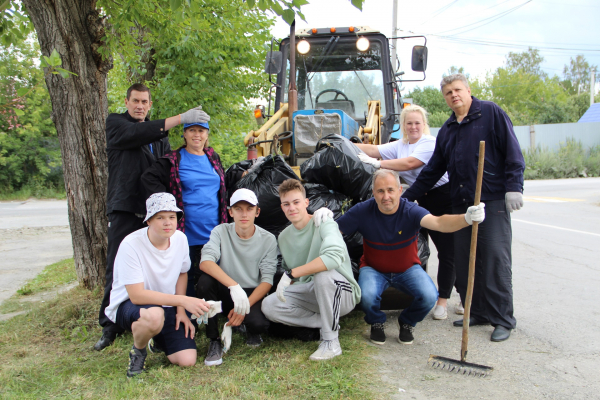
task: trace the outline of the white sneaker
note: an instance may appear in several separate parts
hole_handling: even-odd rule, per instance
[[[447,319],[448,315],[447,314],[447,308],[443,306],[439,305],[436,305],[433,310],[433,319],[436,320],[442,320]]]
[[[458,304],[455,309],[455,313],[458,315],[464,315],[464,308],[462,304],[463,303],[458,303]]]
[[[342,354],[342,350],[338,338],[331,340],[323,340],[320,344],[318,348],[309,358],[310,360],[315,361],[328,360]]]

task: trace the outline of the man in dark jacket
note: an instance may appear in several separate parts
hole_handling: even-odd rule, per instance
[[[517,326],[513,313],[511,237],[510,213],[523,207],[523,172],[526,165],[509,117],[499,106],[492,102],[479,100],[472,96],[466,77],[461,74],[454,74],[444,78],[441,83],[441,90],[448,105],[454,112],[439,131],[433,156],[413,185],[402,195],[410,201],[420,197],[433,187],[446,171],[448,172],[454,214],[464,213],[474,201],[480,141],[485,141],[485,163],[481,199],[486,205],[486,219],[479,227],[475,279],[470,326],[492,324],[495,328],[491,336],[491,341],[502,341],[509,338],[511,330]],[[455,262],[457,279],[456,286],[464,305],[466,295],[471,228],[467,227],[455,233]],[[462,326],[462,320],[454,322],[454,326]]]
[[[144,84],[134,84],[128,89],[125,104],[127,111],[122,114],[111,113],[106,120],[106,136],[109,174],[107,192],[108,236],[107,263],[105,291],[99,313],[99,323],[103,329],[103,335],[93,348],[99,351],[110,345],[122,329],[110,321],[104,312],[109,303],[113,279],[113,265],[120,243],[127,235],[143,227],[143,219],[145,215],[145,194],[140,179],[143,172],[160,157],[171,150],[168,139],[168,130],[182,123],[195,122],[207,122],[211,119],[199,106],[182,114],[164,119],[150,121],[147,116],[152,104],[150,91]]]

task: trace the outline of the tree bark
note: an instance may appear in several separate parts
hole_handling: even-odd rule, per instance
[[[66,192],[69,211],[69,220],[72,237],[76,270],[79,282],[86,288],[103,287],[105,277],[107,242],[106,194],[107,168],[105,122],[108,112],[107,87],[107,73],[112,67],[112,58],[103,58],[98,51],[104,36],[104,22],[96,8],[96,0],[23,0],[36,31],[42,54],[48,57],[55,48],[62,58],[62,67],[78,75],[65,79],[58,75],[46,75],[46,81],[52,104],[52,118],[56,127],[61,147]]]

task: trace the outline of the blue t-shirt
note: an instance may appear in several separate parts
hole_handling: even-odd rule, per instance
[[[431,213],[415,203],[408,202],[405,198],[401,198],[397,212],[390,215],[383,214],[379,209],[374,197],[353,207],[337,220],[340,230],[346,235],[351,235],[358,230],[363,236],[363,245],[364,253],[361,259],[360,267],[369,266],[382,273],[402,273],[414,265],[420,263],[417,244],[421,218]]]
[[[185,232],[189,245],[202,245],[208,242],[212,229],[219,224],[219,207],[218,194],[220,187],[220,178],[206,155],[202,156],[191,154],[183,148],[180,152],[181,158],[179,166],[179,176],[181,180],[185,219]]]

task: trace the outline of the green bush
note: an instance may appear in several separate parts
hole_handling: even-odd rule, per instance
[[[539,146],[534,149],[530,149],[523,151],[526,167],[524,175],[526,179],[547,179],[570,178],[600,176],[600,146],[595,146],[586,150],[582,146],[581,142],[574,139],[568,139],[566,143],[561,143],[558,151],[553,152]]]

